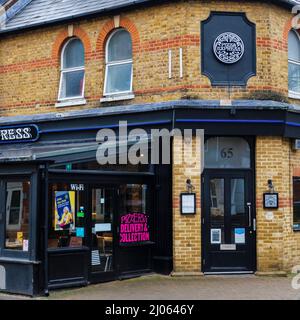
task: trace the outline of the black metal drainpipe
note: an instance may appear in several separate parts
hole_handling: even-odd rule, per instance
[[[47,164],[46,163],[44,174],[45,174],[44,179],[44,194],[45,212],[44,233],[44,252],[45,256],[44,257],[44,268],[45,272],[44,277],[45,282],[44,283],[44,292],[45,296],[49,296],[48,279],[48,273],[49,269],[48,264],[48,221],[49,207],[48,190],[49,186],[48,175],[48,169],[49,165]]]

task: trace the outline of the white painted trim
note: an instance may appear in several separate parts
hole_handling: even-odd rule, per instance
[[[300,91],[299,93],[291,91],[289,91],[288,96],[290,98],[295,99],[299,99],[300,101]]]
[[[125,94],[119,95],[120,94],[116,95],[109,95],[102,98],[100,100],[101,103],[106,102],[120,101],[125,100],[131,100],[135,98],[135,95],[133,94]]]
[[[181,48],[179,49],[180,63],[180,78],[183,78],[183,49]]]
[[[86,99],[82,99],[81,97],[77,98],[74,98],[70,99],[70,98],[65,100],[61,100],[61,101],[56,103],[55,106],[56,107],[58,108],[63,107],[74,106],[78,106],[87,104],[87,103]]]
[[[168,65],[168,70],[169,76],[168,76],[170,80],[172,77],[172,50],[170,49],[168,53],[169,64]]]

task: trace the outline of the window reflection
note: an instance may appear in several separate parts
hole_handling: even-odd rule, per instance
[[[240,225],[245,225],[247,216],[246,218],[245,201],[245,180],[243,179],[231,179],[231,211],[232,223]]]
[[[224,225],[224,179],[214,179],[210,180],[210,198],[211,204],[210,209],[211,219],[211,223],[212,225],[216,224],[221,225],[219,224]]]
[[[114,202],[114,190],[112,189],[96,188],[98,189],[92,189],[92,242],[91,263],[93,272],[108,272],[113,270],[113,228]]]

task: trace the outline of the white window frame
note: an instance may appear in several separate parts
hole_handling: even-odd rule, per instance
[[[289,89],[289,98],[300,99],[300,91],[298,92],[293,91]],[[292,64],[295,65],[300,66],[300,59],[299,61],[291,60],[293,59],[288,59],[288,64]],[[299,32],[297,32],[293,30],[292,30],[289,32],[294,32],[298,38],[299,44],[300,46],[300,37],[298,33]],[[288,74],[288,80],[289,82],[289,78],[290,74]]]
[[[20,230],[21,226],[21,221],[23,209],[23,199],[24,195],[23,193],[23,189],[22,185],[19,184],[21,183],[15,183],[14,185],[6,189],[7,193],[6,206],[6,229],[10,231],[19,230]],[[11,205],[12,195],[14,191],[19,191],[20,193],[20,207],[19,211],[18,224],[9,224],[10,213]]]
[[[85,91],[85,61],[83,65],[84,66],[72,68],[64,68],[64,60],[63,62],[65,50],[68,45],[71,41],[77,40],[77,39],[81,41],[79,38],[70,38],[65,44],[62,50],[61,54],[61,58],[60,66],[61,64],[60,75],[60,80],[58,97],[58,101],[62,101],[75,100],[84,99]],[[65,73],[70,73],[75,71],[82,71],[84,72],[83,83],[82,94],[78,96],[69,97],[61,98],[63,79],[65,77],[63,77]]]
[[[105,70],[104,93],[102,94],[106,97],[109,96],[126,95],[131,94],[133,91],[133,56],[131,59],[121,60],[113,62],[109,62],[108,59],[108,50],[110,42],[112,38],[116,33],[121,31],[124,30],[128,32],[126,29],[120,28],[121,29],[117,29],[114,31],[112,33],[109,37],[106,43],[105,56],[105,65],[106,63]],[[131,75],[130,90],[125,91],[113,92],[107,92],[108,69],[111,66],[120,65],[124,65],[127,64],[131,64]]]

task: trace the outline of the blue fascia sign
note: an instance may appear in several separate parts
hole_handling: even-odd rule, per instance
[[[11,126],[7,127],[0,127],[0,144],[17,143],[34,142],[38,140],[39,138],[39,129],[36,125],[30,124],[28,125]]]

